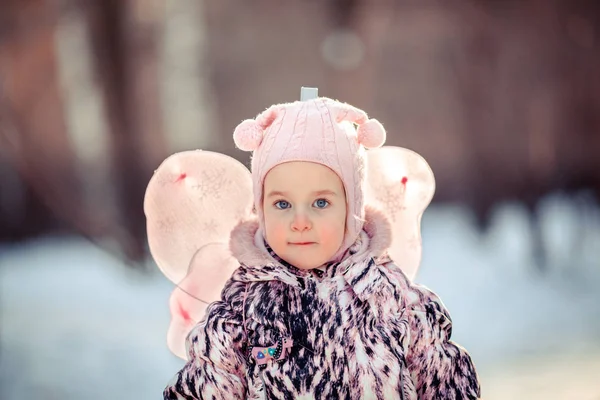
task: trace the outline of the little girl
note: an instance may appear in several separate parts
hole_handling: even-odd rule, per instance
[[[441,300],[427,288],[413,283],[390,256],[393,216],[372,207],[366,199],[366,154],[385,143],[385,132],[381,124],[355,107],[325,98],[271,106],[255,119],[242,122],[234,132],[235,143],[240,149],[253,152],[251,168],[254,196],[255,217],[238,225],[230,235],[230,251],[239,264],[222,289],[220,300],[210,303],[204,317],[187,336],[187,363],[164,390],[164,399],[474,399],[481,395],[478,378],[469,354],[451,340],[451,319]]]

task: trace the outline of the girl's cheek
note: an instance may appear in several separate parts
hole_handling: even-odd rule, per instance
[[[277,220],[271,220],[269,226],[270,224],[269,229],[276,237],[273,239],[277,240],[277,239],[285,236],[286,230],[286,226],[285,222]]]
[[[280,237],[284,235],[286,230],[285,228],[285,224],[284,224],[280,222],[278,223],[277,223],[274,229],[275,232],[278,237]]]
[[[325,224],[322,228],[320,236],[326,240],[331,241],[336,240],[341,236],[343,236],[344,232],[344,230],[339,228],[337,225],[333,224]]]

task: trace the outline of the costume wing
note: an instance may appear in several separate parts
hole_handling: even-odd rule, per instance
[[[421,260],[422,249],[421,242],[421,217],[432,198],[435,191],[435,181],[433,173],[427,162],[418,154],[412,151],[401,147],[386,146],[367,151],[367,175],[365,192],[366,204],[372,205],[383,211],[388,217],[392,226],[392,244],[389,251],[389,256],[403,271],[412,281],[415,277]]]
[[[186,359],[187,355],[185,340],[191,330],[204,316],[209,304],[220,299],[221,292],[225,283],[239,265],[236,259],[231,256],[228,249],[228,244],[220,243],[211,243],[198,250],[191,261],[189,271],[185,278],[177,285],[170,297],[171,322],[167,334],[167,343],[169,348],[173,353],[181,358]]]
[[[169,349],[180,357],[185,358],[185,338],[193,326],[202,319],[208,304],[219,299],[224,284],[238,265],[228,250],[230,233],[239,222],[251,216],[253,201],[251,174],[247,168],[231,157],[213,152],[198,150],[178,153],[166,159],[155,172],[148,185],[144,201],[144,209],[147,221],[147,232],[150,251],[157,265],[167,278],[177,285],[170,298],[171,322],[167,336]]]

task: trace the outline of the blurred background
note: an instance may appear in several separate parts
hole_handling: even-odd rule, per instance
[[[600,66],[600,3],[592,0],[415,1],[393,0],[204,1],[196,0],[4,0],[0,2],[0,398],[5,399],[160,399],[162,389],[183,363],[167,350],[168,298],[173,287],[158,270],[148,253],[142,204],[145,189],[154,170],[171,153],[199,148],[226,153],[249,165],[249,154],[235,150],[231,134],[236,125],[274,103],[298,100],[301,86],[318,86],[320,95],[352,103],[384,123],[388,132],[387,144],[411,148],[427,158],[437,178],[437,192],[423,220],[424,259],[417,280],[439,293],[454,318],[454,339],[469,350],[480,374],[483,399],[600,399]]]

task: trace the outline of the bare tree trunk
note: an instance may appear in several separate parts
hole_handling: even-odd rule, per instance
[[[393,9],[380,5],[369,6],[369,2],[362,0],[337,0],[329,2],[328,7],[332,27],[321,47],[325,59],[327,82],[330,83],[331,93],[322,93],[327,97],[335,97],[342,101],[350,103],[369,112],[374,112],[376,68],[380,60],[380,53],[387,29],[393,18]]]
[[[118,221],[117,210],[115,202],[115,192],[111,183],[107,131],[108,131],[102,93],[93,75],[93,63],[87,19],[81,8],[74,7],[62,11],[55,41],[58,55],[58,68],[62,86],[63,102],[68,134],[77,157],[76,164],[82,195],[81,199],[89,224],[85,230],[96,242],[105,243],[107,239],[115,235]]]
[[[159,58],[161,63],[162,101],[165,134],[168,144],[168,152],[173,153],[185,150],[227,148],[232,142],[230,135],[219,135],[215,118],[216,95],[212,90],[212,83],[210,79],[210,60],[207,53],[209,44],[206,19],[206,3],[195,0],[166,1],[162,51]]]
[[[50,209],[64,222],[73,227],[85,226],[85,216],[79,204],[79,191],[74,166],[74,154],[65,128],[63,108],[57,71],[54,41],[57,18],[55,6],[49,0],[31,0],[26,3],[9,2],[3,6],[3,20],[10,22],[8,31],[3,31],[0,37],[0,89],[3,123],[1,135],[9,136],[3,142],[5,155],[25,181],[6,190],[21,191],[26,211],[19,230],[24,233],[41,231],[48,228],[51,219],[48,214]]]
[[[103,85],[111,138],[111,146],[113,157],[113,178],[116,183],[122,222],[124,230],[118,239],[128,259],[138,261],[144,259],[146,252],[145,218],[143,212],[143,200],[145,189],[154,169],[165,156],[165,148],[158,92],[157,25],[156,2],[107,0],[100,2],[90,2],[88,11],[99,76]]]

